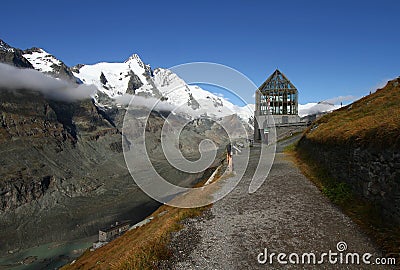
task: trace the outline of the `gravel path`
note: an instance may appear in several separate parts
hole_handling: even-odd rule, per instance
[[[315,186],[296,168],[292,162],[286,159],[284,154],[278,152],[267,180],[258,191],[252,194],[247,193],[250,180],[250,176],[246,175],[236,188],[227,196],[214,204],[212,208],[199,218],[186,220],[184,229],[174,234],[171,245],[174,255],[170,261],[162,263],[161,269],[388,269],[364,264],[357,265],[329,264],[325,258],[325,263],[318,265],[309,265],[279,264],[275,258],[273,264],[259,264],[256,257],[267,248],[269,254],[273,252],[278,253],[283,252],[289,254],[294,252],[300,255],[305,252],[315,252],[318,259],[322,252],[337,252],[336,246],[339,241],[346,241],[348,248],[346,252],[373,253],[371,261],[381,255],[372,243],[357,227],[348,217],[343,214],[325,198]],[[256,157],[259,146],[252,151],[251,158]],[[280,145],[276,149],[281,150],[284,145]]]

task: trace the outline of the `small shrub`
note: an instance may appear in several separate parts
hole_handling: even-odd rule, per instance
[[[352,192],[351,189],[347,183],[341,182],[333,182],[332,184],[326,185],[322,187],[322,193],[328,197],[332,202],[339,205],[343,205],[344,204],[350,200],[352,196]]]

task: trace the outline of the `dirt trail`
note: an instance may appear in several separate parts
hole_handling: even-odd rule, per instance
[[[305,252],[316,252],[317,260],[322,252],[337,252],[337,243],[343,241],[347,243],[348,249],[344,252],[373,253],[371,261],[381,255],[370,239],[365,236],[352,221],[326,199],[320,192],[294,165],[291,161],[287,160],[282,152],[283,145],[288,143],[283,142],[278,145],[275,160],[268,178],[257,192],[249,195],[248,190],[250,175],[246,174],[235,190],[218,202],[200,218],[187,220],[185,228],[174,235],[171,247],[174,253],[174,258],[161,267],[168,269],[388,269],[381,266],[377,267],[362,264],[358,265],[329,264],[326,257],[324,264],[316,265],[295,265],[291,264],[283,265],[279,264],[275,258],[273,264],[259,264],[256,257],[267,248],[269,253],[273,252],[278,253],[283,252],[289,254],[294,252],[300,255]],[[252,152],[251,159],[255,159],[261,147],[257,145]],[[249,166],[256,167],[256,161]]]

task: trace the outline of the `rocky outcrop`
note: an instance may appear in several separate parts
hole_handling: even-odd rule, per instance
[[[6,181],[0,184],[0,211],[6,211],[13,210],[18,207],[24,204],[32,202],[41,198],[54,183],[54,177],[50,176],[46,176],[39,178],[32,175],[30,176],[25,175],[26,171],[19,171],[15,178],[10,178]]]
[[[101,81],[102,85],[106,85],[108,81],[105,76],[103,72],[101,72],[100,79],[100,83]]]
[[[0,160],[3,166],[0,172],[0,188],[1,198],[0,211],[12,210],[24,204],[40,199],[57,177],[65,178],[65,172],[59,172],[51,158],[62,159],[64,152],[72,150],[76,152],[85,151],[81,143],[98,140],[102,137],[107,136],[117,135],[115,142],[118,142],[119,132],[112,123],[101,115],[92,100],[85,100],[73,103],[47,100],[39,93],[24,90],[13,92],[0,89],[1,102],[0,107],[0,149],[7,152],[8,156],[1,156]]]
[[[200,106],[200,105],[197,100],[193,97],[192,93],[189,93],[188,106],[189,106],[194,110],[198,109]]]
[[[143,84],[139,77],[134,73],[131,71],[129,74],[130,78],[128,84],[128,86],[126,92],[128,94],[135,94],[135,90],[139,89]]]
[[[0,62],[10,64],[17,67],[26,68],[33,68],[32,64],[23,56],[23,51],[20,50],[12,47],[6,43],[4,41],[0,40]]]
[[[59,64],[61,65],[55,65],[57,64],[52,65],[53,71],[52,73],[54,77],[75,82],[77,83],[81,83],[79,79],[74,76],[70,68],[68,67],[63,63]]]
[[[78,64],[76,65],[72,67],[71,66],[71,71],[76,73],[79,74],[80,72],[79,70],[84,66],[86,65],[83,64]]]

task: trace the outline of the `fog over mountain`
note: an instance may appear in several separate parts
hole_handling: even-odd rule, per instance
[[[79,85],[69,82],[48,76],[36,70],[30,69],[25,69],[17,68],[8,64],[0,63],[0,89],[4,90],[13,91],[17,90],[28,89],[41,92],[48,98],[61,101],[70,101],[86,99],[94,96],[97,90],[94,85]]]

